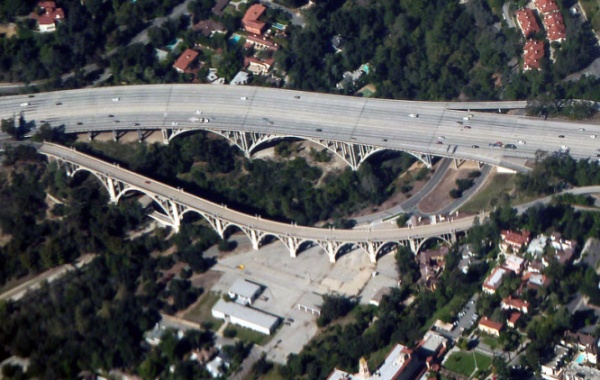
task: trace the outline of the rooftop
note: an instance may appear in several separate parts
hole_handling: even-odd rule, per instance
[[[502,323],[498,322],[496,322],[486,317],[482,317],[479,323],[480,326],[484,326],[491,329],[498,330],[498,331],[502,329],[503,325]]]
[[[495,290],[499,288],[502,282],[502,280],[503,276],[507,273],[506,269],[500,267],[496,267],[488,277],[484,283],[484,287],[486,288]]]
[[[279,318],[258,310],[232,302],[227,302],[221,298],[212,310],[222,313],[241,320],[247,321],[259,326],[269,329],[278,322]]]
[[[507,269],[516,273],[520,273],[522,269],[525,262],[526,261],[522,258],[518,256],[511,254],[506,254],[505,257],[505,261],[503,265],[503,267]]]
[[[541,61],[545,54],[544,45],[544,41],[534,40],[528,40],[524,47],[524,62],[523,66],[524,70],[537,69],[541,68]]]
[[[532,10],[528,8],[524,8],[517,11],[516,16],[519,26],[522,30],[523,34],[526,38],[538,33],[541,29],[538,23]]]
[[[385,379],[393,379],[400,373],[406,369],[413,359],[411,355],[411,350],[401,344],[397,344],[388,355],[384,362],[381,366],[376,372],[379,376],[378,378]]]
[[[243,279],[237,279],[232,285],[229,290],[229,292],[244,298],[253,298],[261,290],[261,286]]]
[[[199,54],[198,52],[191,49],[186,49],[179,57],[174,64],[173,67],[183,72],[188,70],[191,63],[197,58]]]
[[[545,13],[557,11],[559,10],[559,8],[555,0],[534,0],[534,3],[536,7],[541,13]]]

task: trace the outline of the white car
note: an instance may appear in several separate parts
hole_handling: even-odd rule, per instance
[[[21,103],[20,106],[23,107],[29,106],[29,103],[27,102],[23,102],[25,103]]]
[[[114,97],[116,98],[112,98],[112,100],[113,102],[117,102],[121,100],[120,99],[119,97]]]
[[[583,131],[581,132],[585,131],[585,128],[579,128],[579,131]]]
[[[202,121],[203,123],[207,123],[211,120],[208,118],[202,118],[201,122]]]
[[[594,139],[597,137],[595,136],[597,135],[593,134],[589,136],[591,137],[590,138]]]
[[[443,140],[445,139],[445,136],[438,136],[438,139]]]
[[[466,116],[462,118],[464,119],[462,120],[470,120],[470,116]]]
[[[202,114],[202,111],[201,110],[197,110],[196,109],[195,114],[198,115]]]
[[[246,100],[249,98],[247,97],[240,97],[241,100]]]
[[[178,122],[172,122],[171,125],[174,126],[178,126]]]
[[[200,119],[196,117],[193,117],[189,118],[189,121],[191,122],[195,122],[200,121]]]
[[[525,143],[527,142],[523,140],[519,140],[518,143],[518,144],[523,145],[527,144]]]
[[[413,118],[417,118],[419,115],[415,113],[411,113],[410,115],[409,113],[409,117]]]

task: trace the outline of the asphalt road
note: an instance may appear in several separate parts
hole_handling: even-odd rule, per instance
[[[22,113],[27,120],[48,121],[54,126],[64,124],[68,132],[78,132],[170,128],[186,130],[211,129],[218,131],[240,131],[306,138],[316,141],[339,141],[478,161],[523,170],[524,159],[534,159],[536,150],[557,151],[564,145],[568,147],[571,155],[577,159],[595,157],[599,143],[590,135],[600,135],[600,126],[493,113],[475,112],[474,108],[497,108],[502,102],[466,103],[420,102],[374,99],[243,86],[177,85],[147,85],[143,86],[111,87],[74,90],[36,94],[32,99],[25,95],[0,98],[0,117],[5,118]],[[496,142],[515,144],[516,150],[488,146]],[[210,119],[210,123],[200,123],[195,112],[202,111],[202,116]],[[524,102],[514,102],[509,106],[522,107]],[[519,140],[527,141],[524,145],[517,144]],[[472,114],[470,121],[462,119]],[[412,112],[419,117],[408,117]],[[456,108],[472,109],[461,111]]]
[[[455,220],[451,222],[401,229],[396,228],[390,229],[355,230],[325,229],[293,225],[263,219],[259,217],[251,216],[208,201],[138,174],[79,152],[75,150],[58,145],[45,143],[39,149],[40,153],[64,159],[82,166],[98,173],[103,173],[117,179],[130,184],[133,189],[145,190],[165,198],[173,200],[182,205],[216,216],[225,222],[224,225],[231,224],[239,226],[247,226],[266,233],[299,238],[305,240],[326,242],[331,241],[340,241],[348,243],[362,243],[367,241],[386,242],[392,242],[411,238],[435,236],[454,231],[463,231],[471,227],[476,217],[468,217]],[[482,220],[482,215],[477,216]]]

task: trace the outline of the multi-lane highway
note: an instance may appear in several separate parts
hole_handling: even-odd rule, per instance
[[[502,105],[498,102],[475,103],[423,102],[373,99],[243,86],[181,85],[147,85],[143,86],[110,87],[53,92],[0,98],[0,118],[14,117],[22,113],[26,120],[47,121],[53,126],[65,125],[67,132],[78,132],[170,128],[196,129],[205,126],[219,130],[253,132],[347,142],[479,161],[496,165],[508,166],[512,163],[534,158],[536,150],[559,151],[563,145],[574,158],[595,158],[600,140],[600,125],[584,125],[577,123],[475,111],[482,108],[495,109]],[[515,145],[516,149],[493,147],[488,144],[498,142]],[[523,108],[523,102],[514,102],[503,107]],[[209,123],[202,123],[203,118],[209,119]]]

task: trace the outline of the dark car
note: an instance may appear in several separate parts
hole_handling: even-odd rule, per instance
[[[64,104],[62,102],[58,102],[54,104],[58,105],[57,106]]]
[[[565,138],[565,136],[563,135],[559,135],[558,138]]]
[[[109,114],[109,115],[107,116],[111,118],[115,116],[113,114]]]
[[[316,128],[317,133],[318,132],[322,132],[322,129],[320,128]]]
[[[507,149],[517,149],[517,146],[513,144],[506,144],[505,147]]]
[[[476,149],[480,147],[477,145],[472,145],[472,148],[476,148]]]

